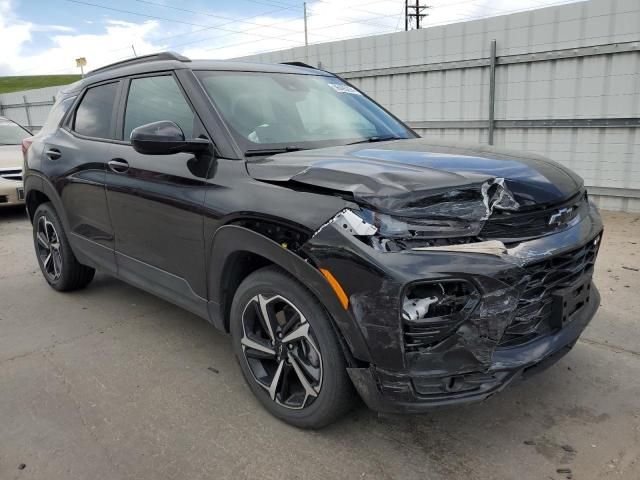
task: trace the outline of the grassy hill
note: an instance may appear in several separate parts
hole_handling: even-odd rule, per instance
[[[80,79],[81,75],[40,75],[38,76],[22,76],[0,77],[0,94],[32,89],[68,84],[76,81]]]

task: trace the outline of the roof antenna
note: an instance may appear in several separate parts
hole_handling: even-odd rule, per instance
[[[132,43],[131,47],[133,51],[134,56],[137,57],[137,54],[134,46]]]

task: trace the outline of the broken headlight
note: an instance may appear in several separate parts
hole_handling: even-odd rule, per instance
[[[376,227],[378,232],[382,237],[394,239],[420,238],[427,239],[445,238],[471,236],[478,234],[482,226],[482,222],[472,222],[461,220],[442,218],[424,218],[402,217],[388,215],[369,210],[364,209],[358,212],[359,216],[366,222]]]
[[[434,246],[467,243],[473,240],[482,227],[482,222],[473,222],[455,219],[443,218],[421,218],[393,216],[366,209],[356,210],[345,209],[336,215],[329,223],[333,223],[344,231],[357,237],[365,243],[378,250],[387,252],[404,250],[416,247]]]

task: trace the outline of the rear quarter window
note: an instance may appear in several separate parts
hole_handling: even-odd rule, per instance
[[[56,103],[52,108],[44,124],[39,133],[39,135],[48,135],[54,132],[59,126],[66,113],[74,102],[76,95],[71,97],[68,97]]]

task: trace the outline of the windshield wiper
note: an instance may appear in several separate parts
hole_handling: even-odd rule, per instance
[[[352,145],[366,143],[372,143],[385,141],[402,139],[406,139],[406,137],[401,137],[394,135],[390,135],[386,136],[372,136],[365,139],[349,143],[346,145]]]
[[[256,149],[250,149],[245,151],[244,155],[248,157],[251,156],[260,156],[275,155],[275,154],[291,152],[303,150],[303,148],[294,145],[278,148]]]

